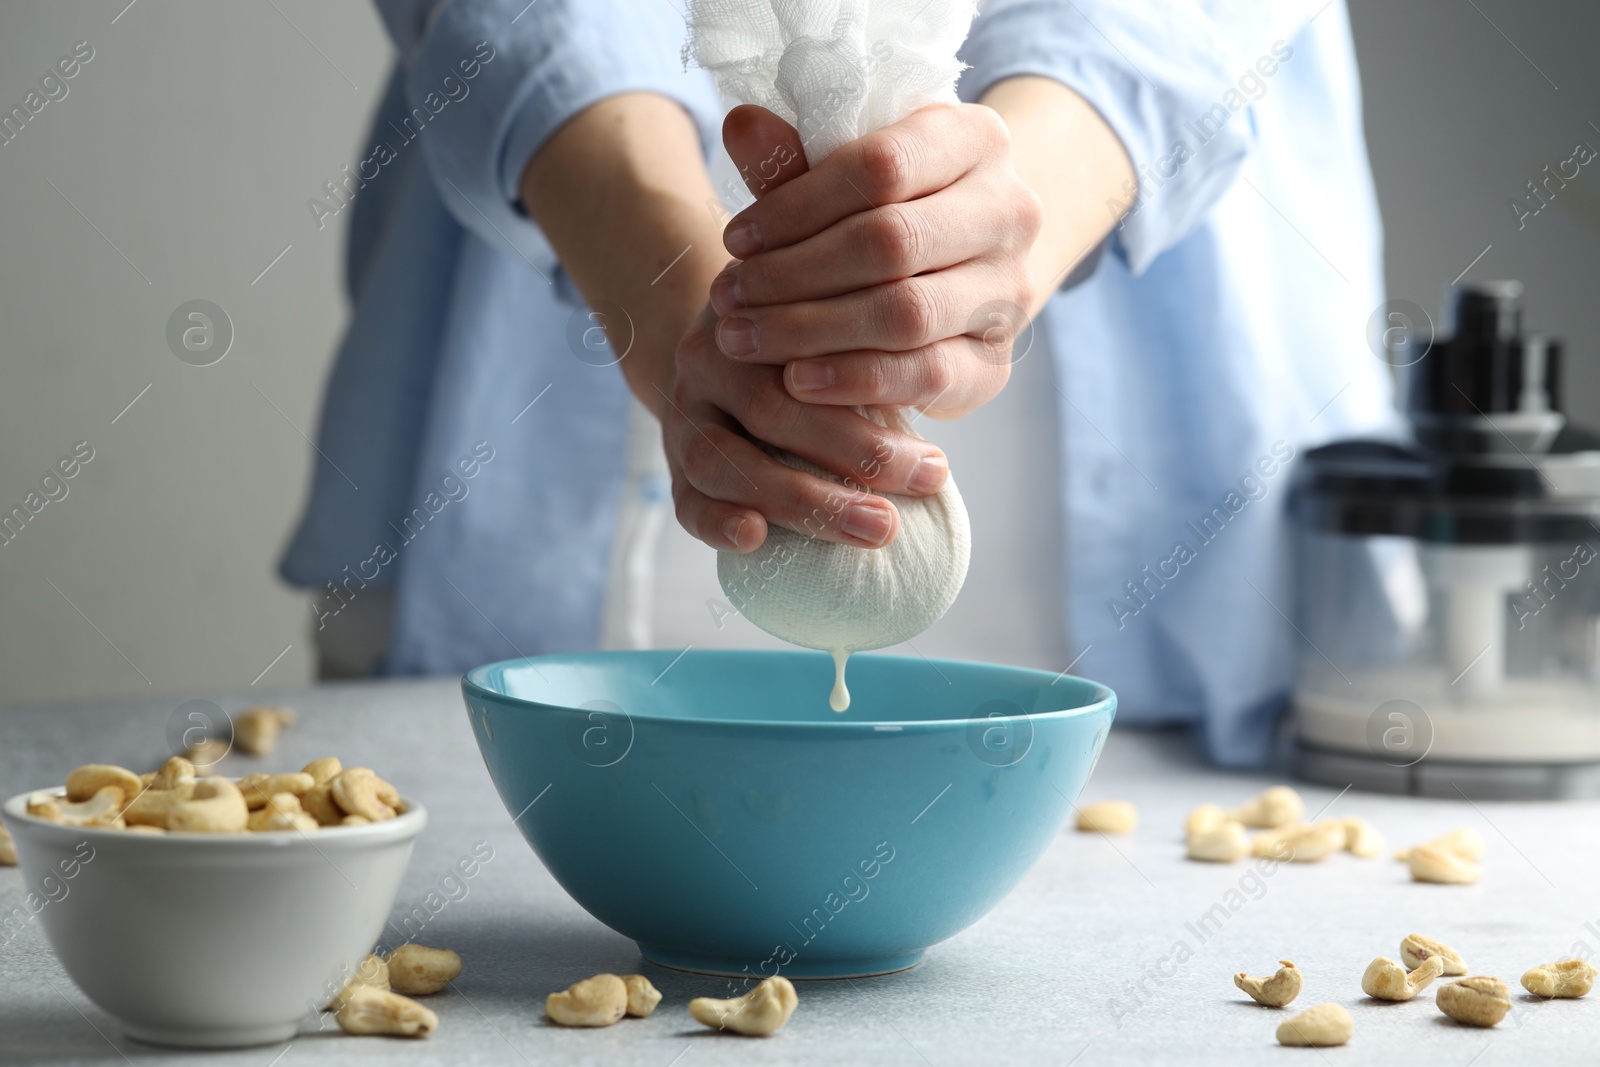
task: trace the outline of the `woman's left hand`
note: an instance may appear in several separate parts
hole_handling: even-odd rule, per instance
[[[718,347],[733,360],[785,366],[784,386],[794,399],[814,404],[915,406],[938,418],[962,416],[996,396],[1009,377],[1012,342],[1026,325],[1035,296],[1027,261],[1042,222],[1041,202],[1012,168],[1009,132],[997,113],[981,104],[932,105],[837,150],[817,167],[771,190],[731,220],[723,235],[728,252],[741,260],[719,274],[711,289]],[[786,123],[761,108],[743,107],[730,114],[723,134],[735,159],[760,158],[760,150],[800,152],[799,139]]]

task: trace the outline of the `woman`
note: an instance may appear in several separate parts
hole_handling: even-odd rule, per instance
[[[879,455],[869,486],[893,493],[932,493],[954,467],[973,516],[974,560],[962,598],[913,649],[1082,671],[1117,688],[1124,722],[1194,722],[1214,758],[1239,765],[1266,757],[1294,652],[1280,538],[1286,461],[1310,442],[1374,428],[1388,419],[1388,380],[1362,339],[1380,295],[1379,227],[1361,133],[1358,87],[1344,4],[1116,3],[1112,0],[996,0],[983,6],[962,49],[961,107],[929,108],[834,153],[809,173],[792,130],[759,109],[734,112],[723,133],[730,159],[755,181],[756,202],[725,219],[706,163],[723,112],[703,71],[680,69],[681,19],[668,4],[601,0],[380,0],[401,60],[360,163],[328,212],[350,210],[351,325],[328,387],[311,504],[282,564],[286,580],[320,590],[313,611],[326,675],[457,671],[492,658],[622,644],[692,647],[762,640],[718,598],[711,549],[753,550],[772,523],[795,526],[827,485],[775,464],[750,439],[778,444],[844,476]],[[821,535],[870,548],[894,538],[898,515],[882,498],[862,497]],[[956,423],[917,422],[918,436],[883,433],[849,409],[870,403],[912,406]],[[680,529],[653,532],[668,482]]]

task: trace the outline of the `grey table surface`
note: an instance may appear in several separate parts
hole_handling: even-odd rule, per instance
[[[1065,828],[1017,889],[980,923],[935,948],[911,971],[878,979],[800,983],[800,1008],[783,1032],[762,1041],[715,1034],[690,1021],[684,1006],[693,995],[722,995],[725,982],[646,965],[632,943],[589,917],[555,883],[522,840],[493,791],[474,744],[455,681],[344,684],[264,695],[297,708],[302,719],[267,760],[229,757],[231,773],[293,768],[327,753],[377,767],[431,809],[396,905],[397,913],[421,902],[456,860],[484,841],[494,850],[464,896],[444,906],[420,940],[457,949],[466,961],[457,989],[428,999],[441,1025],[426,1041],[352,1037],[309,1020],[289,1045],[225,1052],[183,1053],[141,1046],[81,994],[59,966],[37,921],[0,949],[0,1061],[37,1063],[212,1062],[260,1067],[377,1062],[690,1066],[721,1064],[1107,1064],[1305,1062],[1390,1062],[1477,1065],[1592,1059],[1600,1043],[1600,994],[1581,1001],[1540,1002],[1523,994],[1516,979],[1528,967],[1563,956],[1600,954],[1596,802],[1498,803],[1397,798],[1303,786],[1310,809],[1368,817],[1396,844],[1412,843],[1463,823],[1479,828],[1490,843],[1483,883],[1468,887],[1414,885],[1394,860],[1336,856],[1316,865],[1206,865],[1183,859],[1180,827],[1186,811],[1202,801],[1236,804],[1270,781],[1206,767],[1180,735],[1115,729],[1083,800],[1126,798],[1138,804],[1142,824],[1132,836],[1109,838]],[[124,701],[0,711],[0,782],[8,794],[60,782],[70,768],[91,761],[151,768],[166,755],[165,725],[176,702]],[[1513,1013],[1489,1032],[1457,1026],[1437,1012],[1431,990],[1406,1004],[1379,1004],[1361,996],[1359,977],[1373,956],[1396,956],[1400,937],[1416,930],[1460,949],[1476,973],[1499,975],[1513,988]],[[1269,973],[1284,956],[1302,967],[1307,985],[1295,1008],[1336,1000],[1355,1018],[1355,1037],[1347,1047],[1315,1051],[1277,1047],[1274,1028],[1289,1013],[1253,1005],[1232,987],[1234,972]],[[600,971],[647,973],[666,996],[654,1016],[595,1031],[562,1030],[543,1020],[544,995]],[[0,914],[20,905],[25,891],[17,869],[0,867]],[[231,710],[246,701],[217,696]],[[203,933],[187,949],[205,952]]]

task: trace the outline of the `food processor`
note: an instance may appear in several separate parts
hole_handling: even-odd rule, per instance
[[[1556,338],[1523,331],[1519,282],[1465,284],[1449,292],[1438,340],[1405,331],[1393,348],[1409,438],[1340,440],[1304,454],[1289,501],[1295,534],[1296,625],[1302,636],[1293,695],[1294,744],[1299,773],[1315,782],[1454,799],[1600,796],[1600,435],[1570,424],[1561,411],[1562,346]]]

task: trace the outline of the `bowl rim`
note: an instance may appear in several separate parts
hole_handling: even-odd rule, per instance
[[[365,825],[321,827],[314,835],[299,830],[255,831],[236,833],[194,833],[176,832],[157,834],[130,832],[125,828],[76,826],[57,823],[27,814],[27,799],[41,792],[64,797],[64,785],[23,791],[5,800],[0,809],[7,824],[28,833],[80,840],[87,835],[96,842],[106,841],[139,840],[148,844],[135,847],[154,847],[164,844],[182,848],[197,847],[237,851],[282,849],[303,844],[315,847],[322,843],[341,848],[383,844],[414,837],[425,828],[428,818],[426,808],[403,796],[409,810],[391,819]]]
[[[902,732],[902,728],[931,729],[966,729],[973,724],[989,721],[987,717],[967,716],[944,718],[890,720],[851,718],[847,712],[828,720],[720,718],[688,718],[628,710],[623,713],[631,720],[700,728],[730,726],[771,729],[863,732],[880,736]],[[1089,687],[1095,698],[1077,707],[1020,713],[1027,720],[1057,720],[1090,715],[1107,709],[1115,716],[1118,702],[1116,692],[1104,684],[1081,676],[975,660],[867,654],[878,661],[1000,669],[1045,680],[1049,686],[1065,680]],[[514,657],[473,667],[462,675],[461,684],[465,695],[524,709],[586,714],[590,710],[515,696],[487,687],[482,680],[492,670],[544,662],[562,662],[608,655],[632,655],[673,650],[645,649],[559,653]],[[733,657],[798,656],[816,651],[798,648],[792,649],[705,649],[700,651]]]

